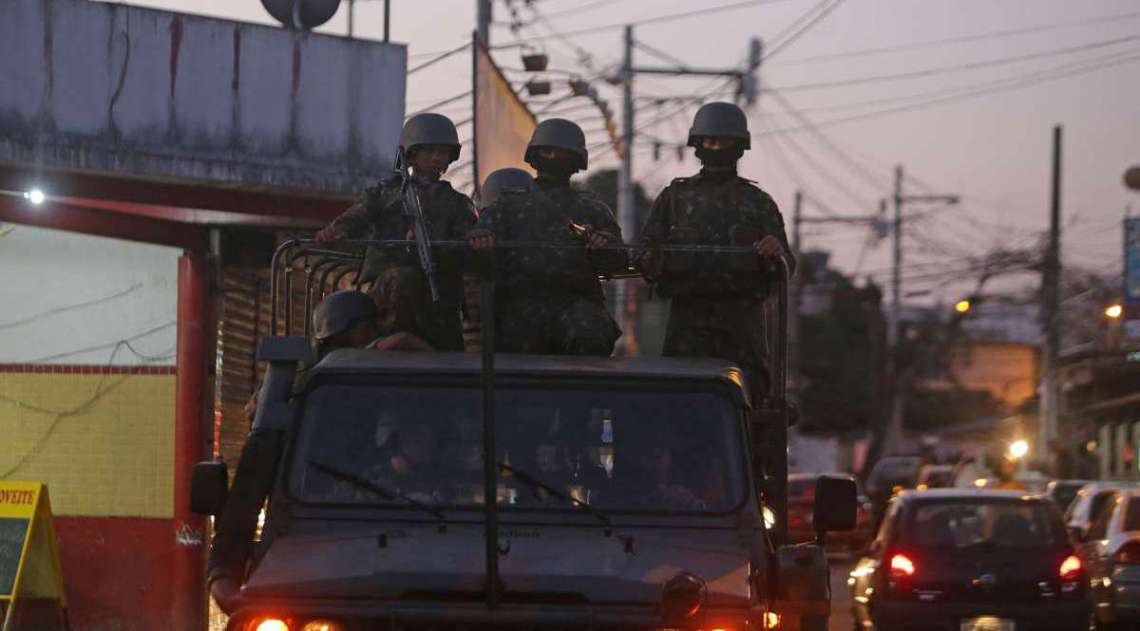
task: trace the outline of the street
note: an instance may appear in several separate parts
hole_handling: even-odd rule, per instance
[[[831,605],[831,613],[829,627],[829,631],[851,631],[854,627],[850,609],[850,591],[846,583],[847,577],[856,559],[852,557],[833,556],[829,559],[831,580],[830,581],[832,598]]]

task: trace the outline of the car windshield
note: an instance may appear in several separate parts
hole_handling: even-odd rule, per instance
[[[711,391],[639,391],[615,388],[583,389],[496,388],[497,462],[510,466],[499,473],[498,503],[506,507],[580,509],[579,502],[604,511],[728,512],[743,502],[746,476],[738,409],[730,400]],[[481,397],[478,389],[465,387],[329,383],[315,386],[306,398],[291,467],[291,491],[299,500],[317,503],[374,504],[419,504],[443,507],[480,506],[483,501]],[[361,480],[386,490],[369,489]]]
[[[966,548],[977,546],[991,546],[1001,548],[1029,548],[1048,547],[1064,541],[1065,536],[1059,524],[1045,503],[1016,500],[987,500],[983,499],[920,503],[915,507],[907,538],[911,544],[919,547]]]

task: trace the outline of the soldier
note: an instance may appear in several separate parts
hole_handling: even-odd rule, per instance
[[[534,189],[534,181],[530,174],[523,169],[507,167],[499,169],[491,173],[485,180],[479,192],[477,203],[477,208],[481,212],[492,205],[504,191],[528,192]]]
[[[422,338],[441,351],[463,351],[461,320],[463,252],[443,249],[434,253],[439,300],[433,303],[428,281],[414,250],[407,252],[369,248],[361,276],[362,282],[372,282],[370,292],[381,310],[380,317],[386,333],[407,332]],[[457,132],[451,120],[440,114],[424,113],[412,117],[404,124],[399,146],[412,170],[411,183],[420,200],[429,237],[433,240],[461,240],[477,220],[471,201],[440,178],[449,164],[458,158],[460,151]],[[349,238],[396,240],[413,238],[413,221],[403,203],[402,178],[397,174],[366,190],[361,200],[316,234],[317,243],[327,243]]]
[[[732,103],[715,102],[703,105],[696,114],[687,140],[703,167],[696,176],[675,179],[655,200],[641,235],[644,248],[634,259],[638,268],[659,294],[672,299],[663,352],[667,356],[707,356],[733,360],[746,372],[755,402],[768,394],[769,380],[764,361],[765,347],[762,327],[763,303],[770,281],[769,273],[758,263],[771,263],[783,257],[791,266],[792,262],[781,214],[769,194],[737,174],[737,162],[751,145],[745,114]],[[749,255],[663,254],[654,247],[667,244],[750,245],[760,261]]]
[[[505,248],[496,255],[496,316],[500,332],[499,350],[506,352],[544,354],[610,355],[621,332],[607,310],[598,275],[626,270],[627,258],[624,251],[602,249],[608,244],[621,244],[621,231],[611,210],[595,196],[570,187],[570,175],[587,167],[588,156],[583,132],[575,123],[562,119],[549,119],[537,125],[525,154],[525,160],[539,172],[531,192],[504,191],[480,216],[479,229],[471,233],[471,246],[480,251],[494,247],[495,241],[522,241],[561,244],[572,247]]]

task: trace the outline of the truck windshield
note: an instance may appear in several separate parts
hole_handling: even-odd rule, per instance
[[[729,512],[743,501],[746,485],[739,409],[728,399],[710,391],[640,391],[609,388],[596,390],[507,387],[496,390],[497,462],[510,465],[500,473],[497,497],[503,507],[582,510],[570,497],[606,512]],[[290,469],[290,489],[299,500],[316,503],[408,505],[408,498],[431,507],[475,507],[483,503],[481,399],[477,388],[326,383],[313,388],[307,396]],[[329,474],[330,467],[393,491],[388,496]],[[523,479],[529,477],[561,492],[561,498]]]

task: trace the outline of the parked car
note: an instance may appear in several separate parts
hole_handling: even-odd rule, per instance
[[[1093,483],[1089,480],[1060,479],[1050,480],[1046,487],[1045,495],[1054,501],[1062,512],[1065,512],[1075,499],[1079,490],[1087,484]]]
[[[801,543],[813,541],[816,535],[812,521],[815,495],[815,485],[820,473],[793,473],[788,475],[788,535],[790,543]],[[874,537],[871,502],[860,490],[858,502],[856,528],[850,531],[830,533],[826,539],[826,549],[830,552],[862,552]],[[827,474],[833,476],[853,477],[846,474]]]
[[[1080,489],[1065,513],[1065,524],[1074,538],[1080,540],[1085,538],[1089,526],[1108,505],[1109,501],[1114,497],[1116,491],[1127,486],[1136,486],[1131,482],[1095,482],[1087,484]]]
[[[1130,488],[1114,491],[1108,504],[1090,525],[1080,548],[1083,559],[1088,567],[1093,605],[1093,626],[1097,629],[1135,629],[1140,627],[1140,489]]]
[[[955,486],[955,475],[956,473],[954,465],[923,465],[919,471],[915,488],[922,490],[937,488],[946,488]]]
[[[848,582],[852,589],[852,609],[856,628],[883,631],[1007,631],[1042,630],[1070,631],[1086,628],[1089,612],[1087,575],[1055,505],[1045,498],[1012,491],[965,489],[941,489],[902,492],[890,500],[883,523],[867,554],[855,565]]]

